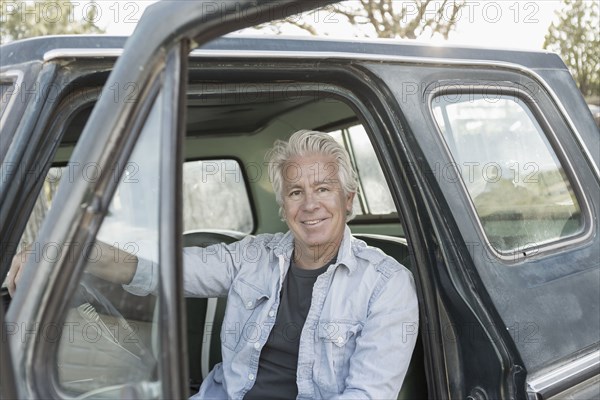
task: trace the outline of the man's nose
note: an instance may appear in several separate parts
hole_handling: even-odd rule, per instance
[[[309,211],[311,211],[318,208],[319,204],[316,194],[317,193],[310,191],[312,192],[307,192],[304,198],[303,205],[304,210]]]

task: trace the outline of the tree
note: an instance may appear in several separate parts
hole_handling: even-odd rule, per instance
[[[558,53],[563,59],[577,83],[580,90],[585,97],[600,96],[600,45],[599,6],[597,0],[590,1],[578,0],[563,0],[563,8],[557,13],[558,21],[552,23],[545,37],[544,48]]]
[[[102,29],[95,25],[98,19],[98,5],[93,2],[88,2],[79,7],[80,3],[63,0],[7,1],[0,0],[0,43],[5,43],[10,41],[29,37],[62,34],[103,33]]]
[[[304,14],[301,18],[297,16],[289,17],[284,20],[259,26],[259,29],[268,27],[280,34],[286,24],[295,26],[308,32],[313,35],[317,35],[319,31],[318,24],[325,25],[339,22],[338,16],[343,18],[355,32],[355,36],[390,38],[403,38],[414,39],[420,36],[428,34],[432,36],[439,33],[446,39],[460,17],[460,12],[466,0],[353,0],[327,6]]]

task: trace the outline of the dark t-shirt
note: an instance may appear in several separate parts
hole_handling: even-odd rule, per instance
[[[318,276],[325,271],[335,260],[335,258],[326,265],[316,270],[309,270],[298,268],[293,261],[283,283],[280,303],[275,322],[268,339],[262,350],[255,384],[245,396],[244,400],[295,399],[298,393],[296,381],[296,375],[300,337],[311,303],[313,286]]]

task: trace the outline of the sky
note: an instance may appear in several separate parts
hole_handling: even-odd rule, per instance
[[[544,38],[552,21],[556,19],[555,12],[561,5],[561,0],[539,0],[535,1],[521,0],[483,0],[475,1],[467,0],[466,5],[461,11],[456,27],[447,41],[440,37],[420,37],[417,41],[433,43],[437,45],[462,45],[522,49],[542,49]],[[154,2],[150,0],[140,1],[123,1],[99,0],[101,15],[98,25],[106,29],[107,33],[128,35],[132,33],[145,8]],[[324,12],[312,17],[311,23],[315,23],[319,30],[335,37],[352,37],[354,32],[343,22],[343,18]],[[411,7],[411,1],[397,0],[397,6]],[[291,27],[285,34],[305,34],[307,33]],[[409,16],[412,9],[408,8]]]

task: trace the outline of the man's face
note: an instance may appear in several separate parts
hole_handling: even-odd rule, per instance
[[[339,168],[334,157],[317,154],[308,156],[290,159],[283,169],[283,191],[282,195],[284,216],[288,226],[294,235],[296,251],[312,251],[317,250],[317,254],[321,254],[325,251],[337,251],[343,237],[346,215],[347,211],[351,210],[354,193],[345,196],[338,176]]]

